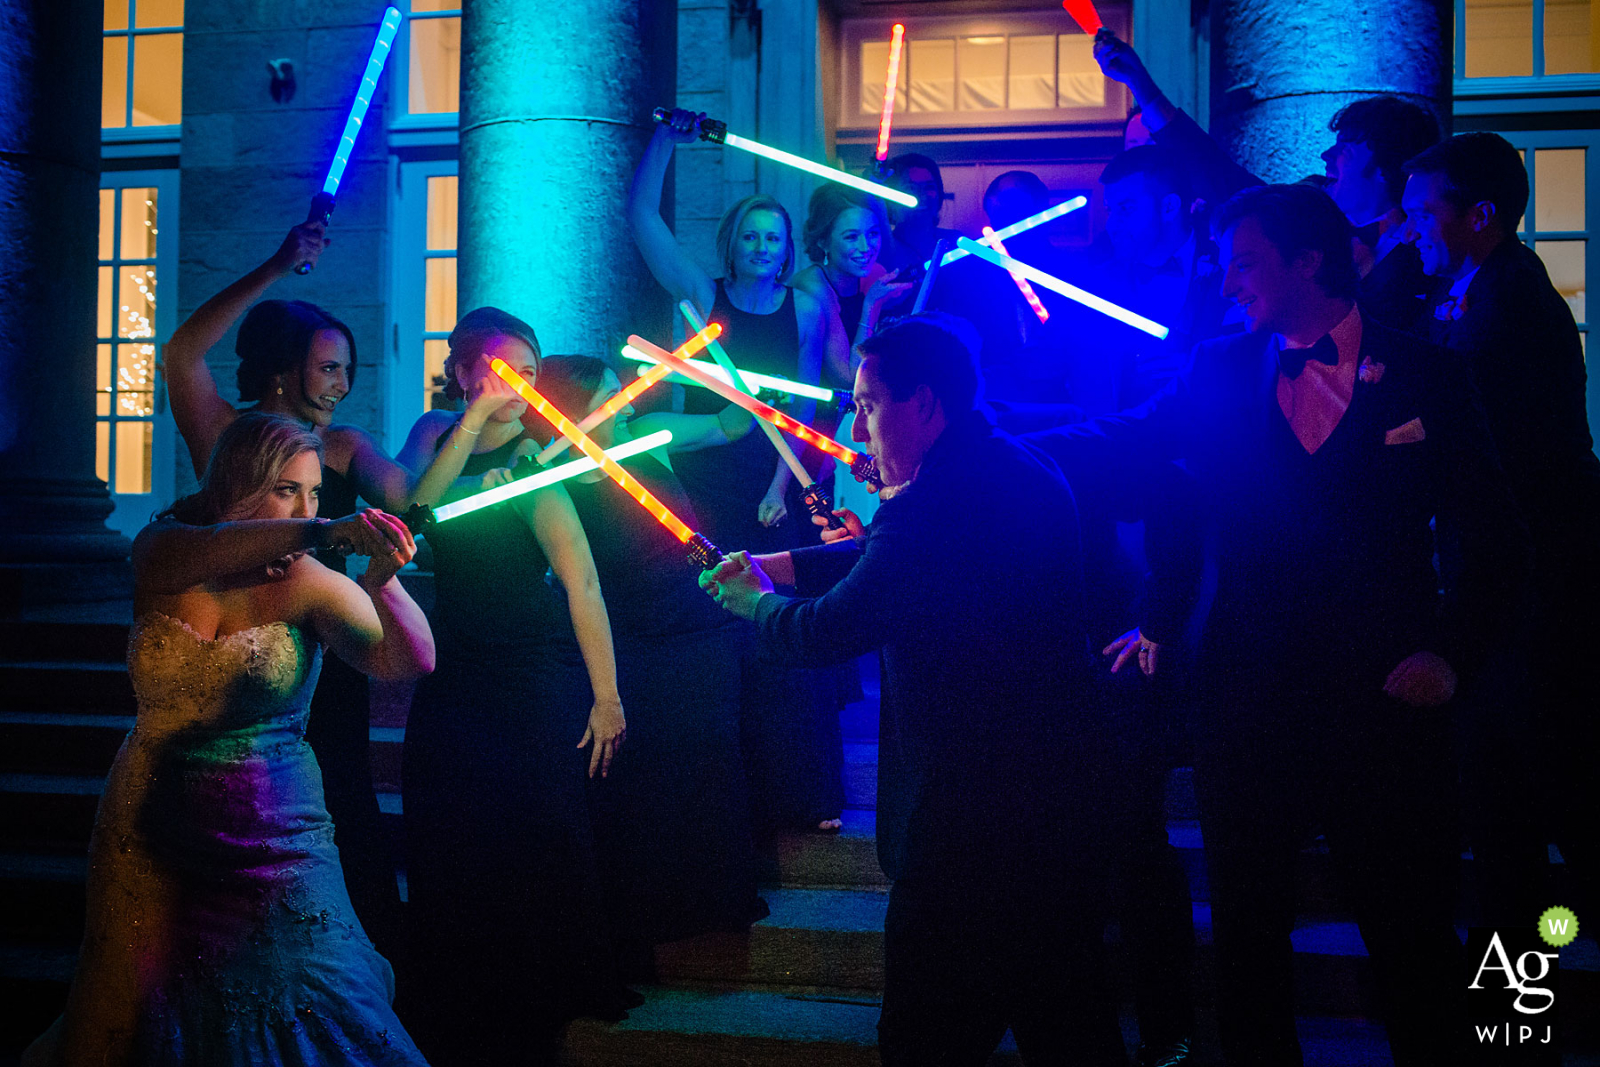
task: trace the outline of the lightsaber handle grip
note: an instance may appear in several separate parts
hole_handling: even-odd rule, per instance
[[[844,525],[833,513],[832,503],[825,490],[819,483],[813,483],[802,489],[802,499],[809,512],[814,516],[824,519],[828,529],[844,529]]]
[[[437,523],[434,510],[430,506],[415,502],[401,517],[408,530],[415,536],[420,535],[426,535]]]
[[[306,222],[320,222],[326,227],[331,221],[331,215],[335,205],[334,197],[325,192],[320,192],[313,198]],[[306,275],[312,271],[313,265],[309,263],[300,263],[293,270],[298,275]]]
[[[726,122],[709,118],[702,118],[698,125],[699,139],[719,144],[723,143],[727,131]],[[655,107],[652,113],[653,120],[659,124],[667,123],[671,117],[671,109],[660,107]]]
[[[686,544],[688,560],[702,570],[710,570],[717,566],[722,558],[722,553],[711,541],[702,534],[695,532]]]

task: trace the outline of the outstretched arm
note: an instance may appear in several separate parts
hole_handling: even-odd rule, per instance
[[[221,398],[205,356],[241,316],[270,286],[302,263],[315,263],[328,242],[320,222],[307,222],[294,227],[270,259],[201,305],[174,333],[163,347],[162,368],[171,402],[174,419],[187,444],[197,477],[203,473],[216,439],[236,415],[235,409]]]
[[[341,658],[370,677],[391,681],[412,681],[434,670],[435,644],[425,616],[401,585],[395,574],[415,555],[415,542],[403,523],[395,517],[371,509],[361,516],[375,536],[382,539],[362,576],[353,582],[308,557],[295,561],[295,574],[305,580],[310,599],[308,614],[317,634]]]
[[[244,520],[210,525],[189,525],[174,519],[157,520],[144,528],[133,542],[132,558],[139,595],[177,594],[204,583],[267,565],[286,556],[347,542],[361,555],[384,549],[358,515],[339,520],[299,519]]]
[[[641,161],[630,188],[628,204],[629,221],[637,245],[651,273],[676,301],[690,300],[702,316],[708,315],[715,298],[714,281],[683,249],[660,215],[660,204],[666,170],[676,144],[689,142],[697,136],[698,120],[704,117],[677,108],[670,122],[658,125]]]

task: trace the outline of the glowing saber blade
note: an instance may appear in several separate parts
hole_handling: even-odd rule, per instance
[[[502,359],[496,358],[491,363],[491,369],[586,456],[592,460],[630,496],[637,501],[681,542],[688,546],[690,559],[704,570],[714,566],[721,557],[720,551],[704,536],[692,530],[641,484],[612,459],[593,441]],[[670,353],[664,353],[666,363],[673,358]]]
[[[1092,0],[1063,0],[1062,6],[1086,34],[1094,35],[1104,26]]]
[[[645,391],[670,373],[670,367],[659,365],[636,379],[605,404],[579,421],[578,428],[586,434],[613,416]],[[722,332],[720,324],[714,324],[692,337],[679,348],[678,352],[687,356],[702,349]],[[535,456],[535,462],[542,466],[546,465],[568,448],[571,442],[561,436]]]
[[[1017,272],[1011,272],[1011,277],[1042,324],[1048,320],[1049,315],[1028,280]],[[1002,255],[1010,255],[1003,243],[991,227],[983,226],[983,235],[989,245]]]
[[[1003,241],[1087,206],[1087,198],[1078,196],[995,231],[995,236]],[[947,265],[969,255],[965,250],[958,249],[945,254],[941,265]],[[924,264],[924,268],[931,266],[931,262]],[[981,243],[989,243],[985,237]]]
[[[596,469],[598,465],[588,457],[573,460],[537,474],[479,492],[434,509],[433,518],[434,523],[442,523]],[[671,430],[661,430],[607,450],[606,454],[614,460],[620,460],[670,443],[673,437]]]
[[[917,208],[917,199],[912,195],[802,157],[727,132],[725,123],[716,120],[704,119],[700,122],[700,139],[741,149],[807,172],[824,179],[841,183],[909,208]],[[657,122],[666,122],[670,117],[670,112],[663,108],[655,108],[654,117]]]
[[[1030,265],[997,252],[965,237],[958,239],[961,247],[998,267],[1023,276],[1041,286],[1160,339],[1165,339],[1169,333],[1168,328],[1053,276]]]
[[[633,335],[627,339],[630,345],[655,359],[672,365],[674,369],[761,419],[772,423],[779,428],[847,464],[858,481],[868,481],[878,485],[877,471],[872,457],[854,451],[770,406],[745,394],[689,361],[680,360],[641,337]]]
[[[353,98],[341,136],[328,170],[322,190],[313,200],[307,222],[321,220],[325,225],[329,222],[339,188],[357,137],[386,64],[402,18],[399,10],[391,5],[386,9],[373,45],[360,83]],[[298,274],[310,273],[311,264],[300,264],[295,269]]]
[[[896,23],[893,28],[887,69],[885,91],[881,114],[875,158],[881,164],[886,161],[898,84],[898,78],[904,33],[904,25]]]
[[[826,402],[835,402],[839,398],[835,391],[783,378],[745,370],[740,371],[747,383],[757,388],[803,396]],[[621,351],[624,358],[653,367],[662,366],[652,356],[629,345],[625,345]],[[694,359],[694,365],[712,375],[726,380],[726,373],[719,366]],[[679,376],[679,380],[698,385],[697,381]],[[650,372],[645,368],[640,368],[641,376]]]

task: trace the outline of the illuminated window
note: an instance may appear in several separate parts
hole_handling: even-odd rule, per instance
[[[1587,215],[1588,165],[1587,147],[1538,148],[1524,152],[1525,160],[1531,156],[1531,197],[1528,214],[1523,220],[1521,236],[1541,258],[1555,287],[1567,302],[1586,339],[1586,285],[1588,252]]]
[[[156,381],[158,263],[156,254],[162,197],[158,186],[135,185],[100,189],[99,222],[96,402],[96,472],[116,494],[146,494],[152,492]]]
[[[426,208],[426,246],[423,252],[424,273],[423,370],[423,409],[429,410],[449,405],[444,396],[444,360],[448,353],[447,338],[457,319],[456,253],[458,180],[454,174],[427,177]]]
[[[394,373],[387,377],[383,437],[392,451],[401,447],[417,417],[426,411],[456,406],[444,396],[443,364],[448,353],[447,339],[458,318],[457,281],[457,162],[452,159],[402,161],[393,209],[395,222],[391,282],[390,320],[394,349]]]
[[[183,13],[184,0],[104,0],[103,43],[102,128],[176,126],[182,122]]]
[[[1593,34],[1591,0],[1456,0],[1458,78],[1550,76],[1600,71],[1600,46]]]
[[[459,111],[459,89],[461,42],[461,13],[459,0],[411,0],[408,22],[408,59],[406,77],[406,113],[413,115],[453,114]]]

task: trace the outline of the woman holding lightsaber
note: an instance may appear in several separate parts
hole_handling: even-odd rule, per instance
[[[274,284],[295,274],[298,266],[315,263],[329,243],[321,221],[295,225],[270,259],[204,303],[177,329],[164,347],[162,367],[176,425],[187,444],[196,474],[201,474],[218,438],[246,410],[288,416],[319,435],[325,456],[319,506],[322,515],[338,518],[357,511],[357,496],[396,515],[420,498],[440,493],[460,476],[465,452],[445,449],[420,475],[388,458],[371,435],[359,427],[334,424],[336,410],[353,386],[356,369],[354,335],[348,326],[320,307],[300,300],[260,300]],[[402,970],[401,908],[393,859],[382,827],[370,764],[368,679],[331,658],[323,670],[313,704],[307,738],[320,764],[350,896],[374,944]],[[242,316],[236,343],[239,397],[251,407],[239,408],[224,400],[205,357]],[[508,388],[484,397],[464,417],[459,443],[511,394]],[[474,480],[471,488],[489,487],[505,479],[503,470]],[[343,572],[342,558],[327,555],[323,562]]]
[[[682,545],[600,470],[566,483],[592,547],[616,641],[619,682],[629,710],[628,754],[590,794],[597,850],[608,906],[625,964],[648,963],[652,945],[716,931],[740,931],[766,912],[756,893],[752,835],[738,732],[741,648],[748,636],[699,591],[695,568],[684,565]],[[751,430],[753,418],[731,403],[715,416],[655,412],[635,417],[629,405],[588,433],[604,449],[662,428],[674,433],[670,446],[623,461],[623,467],[686,522],[697,526],[697,518],[668,457],[740,438]],[[594,411],[621,391],[618,376],[599,359],[572,355],[544,362],[539,390],[572,419]]]
[[[432,616],[439,647],[438,670],[415,691],[402,766],[412,959],[418,961],[402,982],[401,1015],[436,1066],[547,1062],[563,1023],[583,1014],[615,1019],[640,1001],[617,981],[595,860],[585,779],[607,775],[626,734],[609,619],[588,541],[565,486],[559,483],[439,525],[427,534],[433,549],[436,601]],[[532,385],[542,379],[539,343],[531,326],[503,310],[485,307],[465,314],[450,335],[445,373],[453,392],[473,406],[483,394],[498,395],[490,362],[499,357]],[[463,446],[469,476],[504,467],[535,446],[521,420],[528,404],[513,396]],[[467,416],[434,410],[418,420],[399,456],[417,469],[455,447]]]
[[[830,337],[838,322],[815,297],[786,284],[797,262],[789,215],[773,197],[746,197],[726,212],[718,228],[717,249],[724,276],[713,279],[679,243],[658,211],[665,173],[676,145],[695,140],[703,116],[678,108],[657,126],[634,177],[627,208],[635,239],[647,266],[675,301],[688,300],[702,319],[724,326],[723,347],[737,367],[816,384],[822,376]],[[838,829],[843,803],[838,713],[851,686],[837,671],[797,672],[760,657],[747,664],[744,725],[757,821],[764,829]],[[727,551],[758,545],[773,553],[817,542],[792,472],[762,434],[750,434],[735,443],[681,454],[674,466],[708,537]],[[685,412],[710,413],[722,409],[721,399],[693,388],[685,396]],[[796,398],[786,412],[809,425],[817,416],[815,400]],[[801,460],[817,470],[824,456],[802,451]],[[829,387],[848,388],[848,381],[828,381]]]

